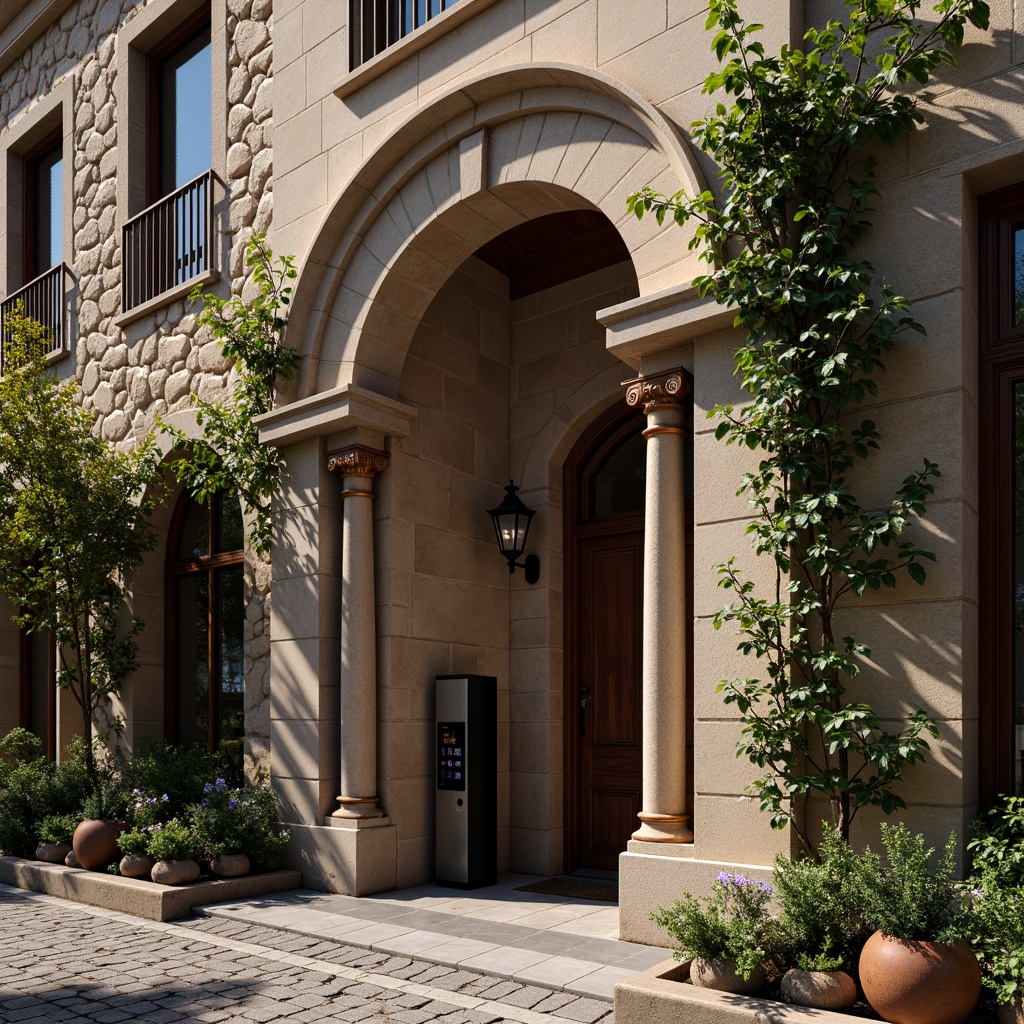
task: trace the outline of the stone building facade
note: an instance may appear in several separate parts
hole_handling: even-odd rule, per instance
[[[746,457],[717,443],[706,410],[736,400],[731,315],[696,295],[688,231],[627,216],[625,196],[646,183],[665,193],[717,187],[715,170],[690,142],[689,125],[709,110],[700,86],[713,65],[701,2],[602,0],[457,0],[416,27],[348,18],[388,5],[306,0],[211,0],[216,247],[203,273],[224,294],[245,289],[241,247],[251,231],[269,229],[275,250],[296,255],[300,271],[287,335],[302,363],[261,425],[261,438],[284,451],[289,472],[275,510],[272,569],[248,558],[245,625],[245,744],[252,761],[269,765],[307,884],[361,895],[434,877],[434,676],[476,672],[498,679],[499,868],[540,874],[618,866],[623,938],[658,941],[646,911],[686,890],[701,891],[724,866],[764,867],[791,845],[745,792],[753,769],[733,754],[741,725],[715,692],[719,679],[747,672],[733,636],[710,625],[721,600],[712,566],[730,555],[758,575],[744,530],[750,511],[736,492]],[[925,454],[943,469],[928,516],[912,528],[939,557],[925,588],[871,595],[844,614],[874,652],[860,679],[889,722],[921,706],[938,720],[942,740],[904,782],[905,820],[937,842],[966,826],[982,804],[1019,785],[1014,606],[1013,405],[1019,362],[1007,265],[1022,200],[1009,189],[1024,180],[1020,29],[1011,0],[993,0],[991,30],[969,32],[959,68],[944,70],[921,102],[926,125],[879,156],[880,193],[866,250],[882,277],[910,297],[929,336],[895,351],[872,411],[886,451],[858,486],[864,504],[883,501]],[[38,0],[5,21],[0,40],[0,169],[7,294],[28,280],[20,265],[24,155],[57,126],[64,150],[65,242],[74,345],[56,372],[75,375],[108,440],[129,445],[165,415],[187,424],[190,395],[226,395],[231,373],[174,288],[126,312],[122,298],[124,228],[145,209],[146,57],[199,7],[193,0]],[[148,623],[144,664],[124,693],[127,743],[167,731],[166,538],[140,572],[134,600]],[[487,515],[511,477],[536,515],[528,541],[542,568],[536,585],[506,570]],[[772,49],[843,8],[836,0],[750,0]],[[25,647],[8,626],[0,636],[0,727],[15,723]],[[175,536],[171,494],[157,522],[162,537]],[[875,820],[863,814],[855,841],[867,841]]]

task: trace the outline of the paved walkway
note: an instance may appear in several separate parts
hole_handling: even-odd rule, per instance
[[[611,1000],[615,983],[670,958],[669,950],[618,941],[618,910],[615,904],[522,892],[516,887],[540,880],[534,876],[503,875],[498,885],[466,892],[432,885],[358,898],[302,890],[200,909],[196,912],[253,925],[268,926],[314,938],[331,939],[385,954],[410,956],[446,967],[472,971],[578,995]]]
[[[611,1002],[432,963],[423,958],[370,951],[334,938],[318,938],[215,916],[161,924],[0,885],[0,1024],[189,1024],[262,1024],[277,1021],[324,1024],[465,1024],[611,1024]]]

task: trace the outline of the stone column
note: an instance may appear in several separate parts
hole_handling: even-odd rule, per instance
[[[377,805],[377,782],[376,639],[372,502],[374,498],[372,478],[388,465],[388,454],[356,444],[328,454],[328,470],[341,472],[343,479],[343,541],[340,645],[341,655],[339,717],[340,721],[340,806],[331,816],[337,819],[378,819],[384,814]]]
[[[686,593],[685,507],[684,480],[685,437],[691,433],[691,375],[681,369],[626,381],[628,405],[643,405],[648,425],[643,433],[647,441],[647,466],[645,516],[643,628],[643,809],[638,815],[642,825],[631,837],[635,840],[659,843],[684,843],[693,841],[691,818],[687,811],[687,777],[686,748],[690,725],[686,712],[686,697],[692,682],[687,676],[686,639],[688,621],[692,616]]]

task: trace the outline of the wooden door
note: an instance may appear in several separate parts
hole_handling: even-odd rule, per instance
[[[638,824],[637,813],[641,810],[642,770],[642,690],[641,667],[643,530],[630,531],[582,539],[579,546],[580,640],[577,713],[579,761],[576,786],[579,815],[578,867],[616,870],[618,857]]]

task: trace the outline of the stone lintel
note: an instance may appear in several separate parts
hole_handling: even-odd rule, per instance
[[[606,327],[606,348],[628,365],[638,369],[643,358],[684,344],[711,333],[732,326],[736,311],[733,307],[719,306],[712,297],[699,298],[696,287],[687,283],[597,311],[597,320]]]
[[[411,419],[417,414],[414,408],[401,402],[351,384],[346,385],[284,406],[256,418],[261,442],[278,447],[285,447],[313,437],[323,437],[358,428],[375,432],[380,435],[403,438],[409,435]]]

